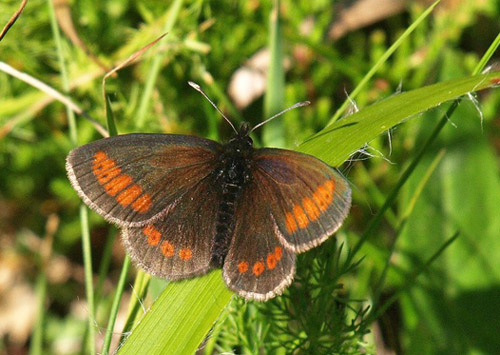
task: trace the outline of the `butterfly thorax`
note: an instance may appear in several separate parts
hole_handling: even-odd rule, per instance
[[[217,178],[222,198],[218,208],[215,241],[212,248],[212,265],[215,267],[221,267],[227,254],[234,229],[234,219],[235,207],[243,189],[251,181],[251,169],[253,149],[253,142],[246,132],[241,130],[238,134],[226,144],[222,146],[218,158]]]

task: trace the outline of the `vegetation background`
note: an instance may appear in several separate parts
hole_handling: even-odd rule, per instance
[[[245,301],[226,292],[218,272],[190,282],[171,284],[149,278],[129,265],[115,228],[94,213],[87,213],[65,176],[64,159],[72,147],[101,138],[96,126],[47,94],[48,89],[21,80],[12,67],[62,92],[89,115],[106,127],[106,116],[101,84],[104,73],[163,34],[169,34],[106,82],[118,133],[151,132],[193,134],[219,140],[229,138],[231,131],[212,107],[186,83],[190,80],[200,83],[211,98],[237,122],[245,120],[256,124],[273,113],[299,101],[310,100],[313,104],[286,114],[256,134],[256,144],[297,148],[299,144],[326,126],[333,117],[344,116],[406,91],[421,88],[428,94],[427,85],[469,77],[500,32],[500,3],[495,0],[444,0],[425,18],[421,16],[431,3],[427,1],[230,1],[101,1],[31,0],[0,45],[0,354],[73,354],[115,351],[155,299],[162,314],[178,313],[163,321],[153,315],[141,323],[152,327],[147,331],[136,329],[120,353],[131,353],[148,346],[152,353],[162,353],[176,346],[179,353],[236,353],[321,353],[494,354],[500,349],[500,186],[498,153],[500,149],[500,91],[492,89],[465,97],[451,114],[449,102],[419,115],[372,140],[377,133],[359,131],[359,152],[340,168],[352,184],[354,198],[351,213],[336,237],[299,258],[296,281],[283,295],[264,304]],[[22,1],[0,0],[0,27],[7,23]],[[315,151],[333,151],[343,145],[340,138],[327,145],[313,142]],[[337,166],[346,159],[324,152],[324,160]],[[424,145],[440,122],[446,123],[431,145]],[[402,36],[403,40],[391,57],[388,48]],[[205,294],[188,290],[199,281]],[[405,181],[404,173],[413,163],[416,168]],[[384,214],[377,214],[385,203],[389,207]],[[398,102],[401,112],[409,104]],[[404,32],[419,21],[412,33]]]

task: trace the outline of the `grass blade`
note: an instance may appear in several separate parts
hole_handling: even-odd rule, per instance
[[[170,283],[137,326],[117,354],[123,355],[130,354],[191,354],[195,352],[211,327],[218,318],[234,294],[228,290],[222,281],[221,272],[219,270],[189,281]],[[171,300],[175,300],[174,305]]]

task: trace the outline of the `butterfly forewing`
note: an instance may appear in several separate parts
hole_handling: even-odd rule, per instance
[[[320,244],[338,229],[347,215],[351,202],[350,189],[348,183],[336,170],[320,160],[308,155],[292,151],[268,148],[257,149],[254,157],[255,163],[253,171],[253,185],[258,185],[261,199],[265,198],[267,202],[261,207],[269,210],[275,234],[285,247],[294,252],[302,252]]]
[[[141,227],[160,219],[179,202],[183,195],[212,173],[215,167],[215,158],[219,144],[213,141],[197,137],[189,136],[148,134],[129,134],[103,139],[75,149],[68,155],[66,166],[71,183],[87,205],[108,220],[123,227]]]
[[[223,270],[223,276],[228,287],[247,299],[252,299],[264,301],[280,293],[292,282],[295,271],[295,254],[283,247],[279,240],[275,235],[273,223],[269,211],[266,207],[265,192],[259,185],[250,184],[243,191],[234,215],[235,226],[228,254],[225,260]]]
[[[122,235],[127,250],[133,260],[149,273],[159,277],[171,280],[177,280],[204,274],[211,268],[211,247],[214,242],[216,226],[217,209],[213,207],[219,205],[217,190],[213,188],[214,184],[213,175],[209,176],[190,188],[167,214],[155,222],[142,227],[132,228],[123,228]]]

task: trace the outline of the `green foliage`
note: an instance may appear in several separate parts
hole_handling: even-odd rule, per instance
[[[124,257],[115,230],[92,212],[87,215],[65,176],[64,158],[73,146],[101,138],[94,125],[81,115],[76,115],[47,94],[9,74],[0,72],[0,271],[13,276],[5,295],[21,286],[37,300],[32,307],[38,322],[27,325],[29,338],[15,341],[13,336],[1,334],[0,351],[43,353],[89,353],[115,351],[120,335],[124,344],[119,353],[193,353],[200,345],[203,353],[374,353],[389,348],[398,353],[494,353],[500,346],[496,331],[500,326],[494,315],[500,311],[499,219],[498,128],[500,92],[493,89],[477,93],[478,104],[466,96],[452,113],[445,102],[471,92],[491,87],[498,75],[471,76],[482,57],[489,58],[496,48],[500,9],[495,1],[440,4],[428,17],[418,1],[408,6],[405,12],[333,40],[327,34],[340,11],[328,1],[300,2],[287,1],[273,2],[133,1],[73,2],[66,13],[39,0],[32,0],[0,45],[0,61],[65,93],[91,117],[114,132],[157,132],[192,134],[223,140],[232,133],[209,104],[185,83],[189,80],[199,82],[220,108],[234,117],[235,124],[244,120],[256,124],[277,110],[308,99],[312,105],[289,112],[255,133],[257,145],[278,145],[311,153],[338,167],[349,157],[350,161],[342,170],[353,184],[354,204],[345,226],[330,241],[298,257],[296,280],[283,295],[265,303],[247,302],[227,291],[218,271],[192,281],[164,284],[139,273],[132,290],[133,276]],[[272,51],[266,95],[239,112],[226,93],[232,75],[256,52],[268,46]],[[167,31],[167,35],[133,63],[107,79],[105,103],[101,86],[105,66],[110,69]],[[99,65],[62,30],[71,21],[82,41],[103,62]],[[3,3],[0,26],[17,10],[18,2]],[[347,116],[354,108],[345,95],[350,94],[360,111]],[[8,306],[14,312],[31,308],[24,304]],[[81,234],[88,230],[83,258]],[[107,331],[105,348],[100,341]],[[281,57],[292,64],[283,67]]]

